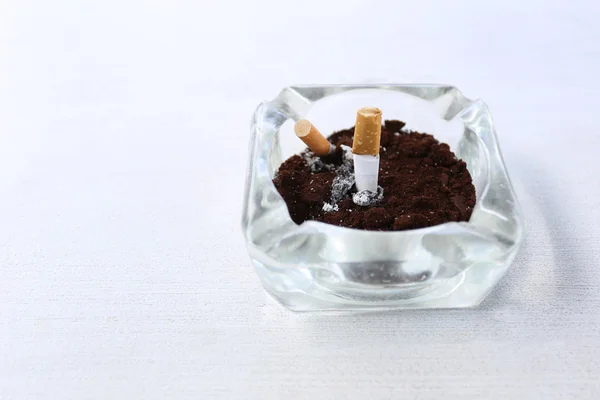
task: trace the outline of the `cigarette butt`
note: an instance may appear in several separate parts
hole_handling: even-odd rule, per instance
[[[357,115],[353,142],[352,153],[360,155],[370,155],[375,156],[379,154],[380,144],[382,111],[380,109],[373,107],[366,107],[358,110]]]
[[[332,153],[335,151],[335,147],[313,126],[311,122],[305,119],[301,119],[295,123],[294,130],[296,134],[309,148],[316,156],[324,156]]]

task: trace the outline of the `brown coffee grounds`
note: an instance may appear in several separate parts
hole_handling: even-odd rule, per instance
[[[307,220],[316,220],[340,226],[360,229],[386,231],[422,228],[452,221],[468,221],[476,201],[475,189],[464,161],[457,159],[447,144],[438,142],[432,135],[415,132],[401,131],[406,123],[399,121],[385,121],[381,136],[379,184],[384,190],[383,200],[371,207],[358,206],[352,200],[352,194],[357,192],[355,187],[339,202],[337,211],[323,212],[323,204],[331,201],[331,187],[336,174],[335,170],[324,169],[312,173],[305,158],[316,158],[307,150],[301,155],[294,155],[281,165],[274,180],[275,185],[288,207],[292,219],[297,225]],[[337,147],[337,153],[320,159],[326,164],[341,165],[343,153],[339,145],[352,146],[354,127],[334,133],[327,139]]]

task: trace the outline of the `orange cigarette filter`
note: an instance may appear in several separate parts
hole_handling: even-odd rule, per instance
[[[380,147],[381,127],[382,113],[380,109],[373,107],[365,107],[358,110],[357,115],[352,150],[353,154],[362,155],[370,155],[375,156],[379,154]]]
[[[310,149],[316,156],[324,156],[333,152],[335,148],[314,126],[311,122],[305,119],[301,119],[296,122],[294,128],[295,133]]]

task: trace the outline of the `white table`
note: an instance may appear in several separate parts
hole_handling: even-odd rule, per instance
[[[314,1],[290,2],[104,1],[100,2],[3,0],[0,4],[0,399],[406,399],[600,399],[600,100],[600,40],[599,7],[592,2],[504,1],[492,5],[481,1],[435,2]],[[478,309],[341,315],[292,314],[265,295],[250,267],[239,226],[251,112],[259,101],[274,97],[281,87],[295,82],[450,82],[472,97],[481,96],[492,109],[507,163],[527,218],[527,238],[517,260],[494,293]],[[206,151],[217,140],[221,151]]]

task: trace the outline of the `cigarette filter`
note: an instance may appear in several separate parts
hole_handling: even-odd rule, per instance
[[[354,155],[370,155],[375,156],[379,154],[381,130],[382,111],[374,107],[366,107],[358,110],[357,115],[354,136],[352,151]]]
[[[305,119],[302,119],[297,121],[294,127],[295,134],[306,144],[315,155],[320,156],[331,154],[335,151],[335,146],[328,141],[312,124],[311,122]]]

